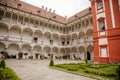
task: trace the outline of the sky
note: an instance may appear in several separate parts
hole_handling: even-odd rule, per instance
[[[31,4],[42,8],[42,6],[47,7],[49,11],[49,7],[50,8],[53,10],[51,11],[55,10],[55,13],[60,15],[64,17],[66,16],[69,17],[87,8],[91,6],[89,5],[91,5],[89,0],[20,0]]]

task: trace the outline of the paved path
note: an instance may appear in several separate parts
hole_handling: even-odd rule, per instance
[[[6,61],[7,65],[8,66],[13,69],[22,80],[96,80],[94,79],[93,79],[81,76],[68,73],[52,69],[48,68],[47,65],[49,64],[49,60],[8,60]],[[68,61],[63,60],[59,61],[55,61],[55,63],[64,63],[73,62],[77,62],[75,61]]]

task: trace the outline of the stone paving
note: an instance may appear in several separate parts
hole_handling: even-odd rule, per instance
[[[7,66],[13,69],[19,77],[23,80],[94,80],[96,79],[89,78],[82,76],[72,74],[56,70],[52,69],[51,69],[48,67],[47,67],[49,63],[49,60],[7,60],[6,62]],[[63,60],[56,60],[55,63],[67,63],[72,62],[76,62],[78,61]]]

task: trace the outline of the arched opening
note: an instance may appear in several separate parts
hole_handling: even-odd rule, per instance
[[[91,56],[90,52],[87,52],[87,60],[91,60]]]
[[[72,38],[71,40],[72,36],[71,35],[67,35],[66,38],[67,38],[66,42],[67,40],[67,45],[70,45],[71,43]]]
[[[27,42],[31,43],[32,41],[32,36],[33,32],[32,29],[28,28],[25,28],[23,31],[22,36],[22,40],[23,42]]]
[[[70,59],[70,55],[71,51],[69,47],[65,48],[61,48],[61,52],[63,53],[63,59]]]
[[[80,32],[78,36],[79,38],[78,42],[82,45],[84,45],[85,39],[84,41],[85,36],[85,33],[84,32]]]
[[[53,40],[51,40],[51,33],[50,32],[46,32],[45,34],[44,32],[44,39],[45,43],[44,41],[45,44],[51,44],[49,45],[53,44]]]
[[[77,43],[77,34],[73,33],[75,34],[72,34],[72,43],[71,41],[72,45],[76,45]]]
[[[0,43],[0,52],[5,50],[6,48],[5,44],[1,42]]]
[[[60,37],[61,46],[64,46],[65,44],[65,37],[66,36],[62,35]]]
[[[6,45],[4,43],[0,42],[0,53],[2,52],[6,52]],[[0,56],[1,59],[3,56],[1,53]]]
[[[92,29],[88,29],[86,33],[86,38],[87,42],[92,43],[93,41],[93,30]]]
[[[8,48],[8,52],[9,56],[11,56],[13,58],[17,58],[17,56],[19,53],[20,48],[18,44],[14,43],[10,43],[12,44],[9,44]]]
[[[86,22],[86,27],[89,27],[89,19],[87,17]]]
[[[73,57],[72,55],[73,59],[77,60],[78,58],[77,52],[77,48],[76,47],[72,47],[71,51],[72,49],[71,53],[72,51]]]
[[[60,48],[60,57],[64,59],[66,58],[63,56],[65,56],[65,52],[64,48]]]
[[[17,26],[12,26],[10,29],[9,37],[14,41],[20,41],[21,35],[21,29]]]
[[[53,47],[52,50],[53,54],[53,58],[58,59],[59,58],[58,49],[57,47]]]
[[[43,54],[45,59],[50,59],[51,57],[51,51],[50,53],[51,48],[49,46],[45,46],[43,50],[44,50],[44,54]]]
[[[94,56],[93,51],[93,46],[91,45],[90,44],[87,48],[87,56],[86,56],[88,60],[91,60],[92,61]]]
[[[58,34],[53,34],[53,42],[54,46],[58,46],[59,42],[59,38]]]
[[[0,23],[0,38],[5,39],[8,35],[8,30],[9,28],[7,27],[9,26],[3,23]]]
[[[21,52],[25,55],[22,55],[22,58],[26,59],[31,58],[29,59],[33,59],[33,54],[31,54],[31,45],[27,44],[23,44],[21,48],[21,49],[20,53]],[[27,54],[27,55],[26,56],[26,54]]]
[[[37,29],[34,33],[34,35],[33,39],[34,43],[38,43],[42,42],[43,35],[42,31],[38,30]]]
[[[33,52],[35,60],[36,59],[40,59],[41,57],[41,46],[37,45],[33,47]]]
[[[80,56],[79,54],[80,60],[84,61],[85,59],[85,50],[84,46],[80,46],[79,48]]]

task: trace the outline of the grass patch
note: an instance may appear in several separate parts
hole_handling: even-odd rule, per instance
[[[118,69],[118,65],[108,64],[99,64],[95,65],[87,63],[70,63],[66,64],[58,64],[51,68],[59,69],[60,70],[67,71],[73,73],[82,75],[90,77],[98,78],[104,80],[117,80],[117,75],[116,70]]]

